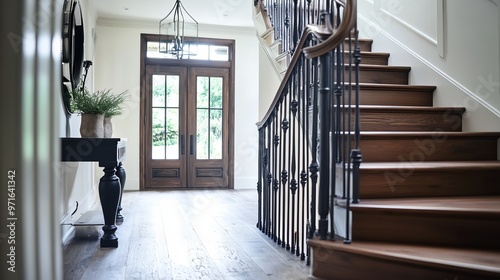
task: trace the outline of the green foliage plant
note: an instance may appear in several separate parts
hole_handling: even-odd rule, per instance
[[[116,116],[122,113],[123,104],[128,98],[128,92],[126,91],[122,92],[118,94],[113,94],[110,89],[99,90],[91,93],[85,88],[81,89],[78,89],[71,92],[72,97],[71,100],[71,107],[73,111],[79,114],[102,114],[106,117]]]

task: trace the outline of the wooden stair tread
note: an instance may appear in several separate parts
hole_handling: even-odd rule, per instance
[[[390,54],[388,53],[381,52],[361,51],[360,53],[361,59],[360,64],[379,65],[388,65],[388,61]],[[352,53],[350,53],[348,49],[344,49],[344,56],[345,60],[349,60],[352,56],[351,57]]]
[[[274,59],[277,61],[281,60],[285,58],[291,54],[287,51],[286,51],[281,53]]]
[[[420,85],[416,85],[394,84],[390,84],[370,83],[359,83],[360,87],[361,90],[365,90],[370,89],[379,90],[384,89],[382,90],[404,91],[406,91],[410,89],[413,91],[423,91],[425,92],[430,91],[434,91],[436,88],[436,86]]]
[[[424,131],[421,130],[417,132],[410,127],[407,132],[397,131],[389,132],[382,126],[377,126],[381,133],[365,130],[360,133],[360,140],[359,146],[362,151],[363,157],[363,162],[386,162],[405,161],[405,165],[409,165],[402,157],[412,162],[429,161],[443,162],[456,161],[492,161],[497,160],[497,144],[500,137],[500,133],[492,133],[484,132],[478,133],[455,131],[434,131],[431,125]],[[439,112],[434,118],[439,120],[440,116]],[[424,117],[432,114],[422,113]],[[409,122],[415,119],[404,119]]]
[[[412,162],[411,165],[412,169],[416,170],[425,171],[443,172],[444,171],[455,171],[459,172],[462,170],[481,170],[490,169],[494,170],[498,169],[500,173],[500,161],[432,161],[425,162]],[[385,170],[390,171],[397,170],[401,169],[401,165],[403,164],[407,165],[409,163],[403,162],[361,162],[360,169],[365,173],[372,172],[376,173],[380,173],[380,170]]]
[[[403,106],[399,105],[395,106],[373,105],[359,105],[360,119],[360,127],[361,131],[436,131],[436,125],[439,124],[440,131],[462,131],[462,125],[461,118],[466,109],[462,107],[436,107],[417,105],[419,106]],[[344,113],[355,113],[355,107],[350,105],[340,105]],[[354,125],[354,118],[351,118],[351,125]]]
[[[360,94],[359,105],[375,105],[398,106],[427,106],[429,107],[433,106],[433,97],[436,87],[430,86],[420,86],[394,83],[390,84],[384,83],[371,83],[361,83],[359,88],[360,90]],[[345,90],[344,95],[352,97],[345,99],[344,103],[354,104],[356,102],[354,94],[349,94],[349,90],[355,91],[355,84],[345,83],[344,86]]]
[[[269,35],[273,33],[274,32],[274,28],[268,28],[265,32],[261,34],[261,37],[264,38]]]
[[[411,111],[415,112],[432,111],[436,112],[443,111],[447,111],[457,113],[462,113],[466,111],[467,110],[463,107],[442,107],[420,106],[393,106],[373,105],[361,105],[359,106],[360,110],[387,111],[402,111],[407,112]],[[350,106],[353,108],[354,110],[354,106]],[[345,106],[343,107],[347,107],[349,106]]]
[[[282,42],[281,39],[277,39],[273,41],[269,46],[271,48],[278,46]]]
[[[378,65],[364,64],[360,64],[359,66],[361,71],[376,71],[385,72],[398,71],[409,72],[411,69],[411,67],[406,66],[402,66],[382,65]],[[347,68],[351,67],[347,65],[346,68]]]
[[[429,212],[435,214],[439,213],[444,214],[468,216],[479,214],[482,216],[490,216],[500,218],[500,196],[470,196],[468,197],[450,197],[414,198],[371,199],[363,199],[357,204],[350,204],[352,211],[397,211],[398,213],[411,212]],[[337,203],[342,206],[345,205],[345,201],[338,201]]]
[[[365,51],[371,51],[373,40],[371,39],[358,39],[360,50]],[[344,41],[344,46],[346,46],[346,48],[351,41],[351,44],[354,40],[354,38],[348,39],[350,38],[346,38]]]
[[[444,269],[455,269],[464,272],[474,272],[481,275],[490,276],[499,276],[500,272],[500,252],[494,251],[464,248],[454,248],[430,246],[378,242],[356,241],[348,245],[342,243],[342,241],[336,241],[320,240],[316,238],[308,241],[310,245],[336,251],[340,251],[354,254],[400,262],[404,262],[412,264]]]
[[[358,38],[358,42],[363,43],[373,43],[373,39],[363,38]],[[354,35],[354,33],[351,38],[345,38],[344,42],[345,41],[353,41],[355,40]]]
[[[390,53],[386,52],[379,52],[365,51],[361,51],[360,54],[363,55],[367,55],[380,56],[384,56],[389,57],[390,55]]]
[[[466,138],[476,138],[480,137],[499,138],[500,136],[500,132],[467,132],[445,131],[361,131],[360,135],[362,139],[383,138],[404,138],[427,137],[434,137],[439,138],[443,137]]]

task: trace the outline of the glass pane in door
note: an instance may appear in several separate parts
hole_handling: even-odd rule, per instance
[[[223,81],[222,77],[208,77],[198,76],[197,78],[196,105],[197,124],[196,159],[222,159],[222,137],[223,133],[222,124],[222,114],[223,110],[222,105]]]
[[[208,127],[209,119],[208,117],[209,113],[209,109],[199,108],[197,110],[197,134],[196,138],[197,143],[196,148],[196,159],[209,159],[208,154],[209,156],[209,146]]]
[[[210,114],[210,140],[209,147],[210,145],[210,150],[209,159],[222,159],[222,133],[223,135],[222,126],[222,109],[211,109]]]
[[[179,100],[179,76],[175,75],[153,75],[152,80],[152,147],[152,159],[179,159]]]
[[[166,132],[165,123],[165,108],[153,108],[152,111],[152,159],[165,159],[165,130]]]

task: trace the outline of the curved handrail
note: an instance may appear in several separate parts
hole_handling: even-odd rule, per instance
[[[343,4],[345,8],[342,22],[338,29],[327,39],[320,43],[316,45],[304,48],[303,52],[307,58],[314,58],[318,57],[327,53],[339,45],[347,36],[351,31],[355,25],[357,16],[357,1],[353,0],[345,0]],[[338,3],[342,2],[336,1]]]
[[[315,58],[327,53],[339,45],[347,36],[350,33],[356,22],[357,11],[356,0],[337,0],[335,1],[345,7],[344,11],[343,20],[339,27],[335,31],[330,27],[323,25],[307,25],[303,31],[297,46],[296,50],[302,50],[307,58]],[[256,124],[259,130],[263,127],[273,113],[275,107],[282,97],[283,93],[288,81],[294,70],[296,64],[302,54],[301,51],[295,51],[292,57],[289,65],[278,89],[278,93],[273,100],[266,114],[262,120]],[[307,41],[308,36],[312,34],[319,39],[326,38],[320,43],[314,46],[304,48],[304,46]]]

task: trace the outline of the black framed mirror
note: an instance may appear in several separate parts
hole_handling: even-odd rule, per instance
[[[65,0],[63,7],[62,46],[62,97],[65,109],[67,114],[72,114],[73,112],[71,108],[71,97],[70,92],[78,87],[81,81],[84,57],[84,32],[82,11],[78,0]]]

